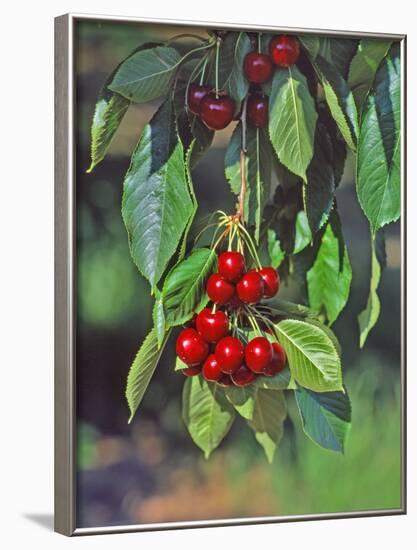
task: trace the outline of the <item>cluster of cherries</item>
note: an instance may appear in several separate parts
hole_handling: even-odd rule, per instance
[[[252,383],[258,375],[273,376],[277,374],[285,367],[286,357],[284,350],[278,343],[269,341],[266,337],[257,336],[244,345],[240,339],[230,334],[229,319],[227,312],[216,308],[225,305],[232,313],[247,305],[252,305],[264,298],[271,298],[278,292],[280,281],[277,271],[271,267],[264,267],[258,270],[245,271],[245,260],[240,252],[231,251],[220,253],[218,260],[218,272],[210,276],[207,283],[207,293],[210,299],[215,305],[213,309],[205,308],[192,320],[192,325],[182,330],[176,341],[176,354],[188,367],[181,371],[187,376],[202,375],[206,380],[213,381],[225,386],[230,385],[245,386]]]
[[[273,72],[274,64],[280,67],[287,67],[297,62],[300,52],[300,47],[296,38],[285,35],[280,35],[272,38],[269,47],[269,55],[253,51],[247,54],[244,60],[244,73],[248,81],[255,85],[263,84],[271,78]],[[234,118],[235,110],[235,104],[232,98],[224,93],[220,94],[207,86],[191,83],[188,89],[187,101],[190,112],[199,117],[209,129],[216,130],[225,129]],[[265,127],[268,116],[268,97],[256,90],[249,95],[247,102],[247,120],[250,125],[257,128]]]

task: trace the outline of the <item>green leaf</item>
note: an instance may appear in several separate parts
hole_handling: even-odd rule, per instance
[[[124,222],[128,232],[131,255],[135,263],[141,272],[149,281],[152,287],[156,285],[175,251],[193,210],[193,204],[189,193],[184,164],[184,152],[176,131],[172,104],[168,100],[160,108],[154,116],[150,123],[146,125],[132,158],[129,170],[125,178],[122,211]]]
[[[264,206],[269,197],[271,175],[270,148],[269,141],[265,133],[262,129],[252,128],[247,128],[246,137],[247,152],[245,156],[246,188],[244,210],[245,221],[250,225],[255,225],[255,240],[259,243],[260,229]],[[241,185],[240,156],[242,140],[242,126],[240,122],[235,129],[227,148],[225,156],[225,174],[230,184],[232,191],[239,196]]]
[[[208,300],[206,292],[206,283],[208,278],[215,269],[217,260],[217,255],[214,249],[200,248],[202,249],[194,249],[190,255],[175,266],[167,276],[164,283],[162,294],[166,319],[166,323],[170,326],[176,326],[187,322],[195,313],[200,311],[206,304]]]
[[[249,426],[254,430],[256,439],[263,449],[269,463],[272,463],[276,449],[283,435],[283,424],[287,414],[285,398],[283,392],[279,390],[275,391],[261,389],[257,389],[255,396],[253,415],[252,419],[248,421]]]
[[[270,265],[276,270],[284,259],[285,254],[280,245],[280,241],[276,238],[276,234],[274,230],[268,228],[267,235],[268,251],[270,259]]]
[[[350,427],[351,417],[351,406],[347,393],[337,392],[316,393],[304,388],[297,388],[295,391],[296,400],[302,421],[304,431],[313,441],[322,447],[338,452],[344,453],[346,440]]]
[[[302,46],[314,60],[315,56],[316,57],[319,52],[320,48],[320,39],[317,37],[310,35],[306,35],[304,36],[300,36],[298,37]]]
[[[307,280],[309,303],[311,308],[316,312],[320,312],[324,311],[329,322],[332,323],[336,320],[348,301],[352,276],[352,272],[346,247],[344,245],[340,246],[339,239],[329,222],[323,235],[320,247],[315,261],[313,265],[307,273]],[[342,258],[340,255],[342,250]]]
[[[284,348],[286,352],[291,373],[296,382],[300,385],[317,392],[338,391],[343,390],[340,358],[333,343],[324,331],[316,326],[303,321],[287,319],[282,321],[275,325],[279,341]]]
[[[329,215],[333,205],[335,190],[335,182],[334,171],[332,163],[332,146],[329,135],[326,128],[322,123],[318,123],[316,128],[315,145],[315,154],[311,163],[307,171],[307,185],[305,188],[305,208],[310,228],[313,233],[317,232],[327,219]]]
[[[297,213],[295,228],[295,237],[294,248],[293,253],[296,254],[300,252],[304,249],[311,243],[312,239],[312,235],[306,212],[303,210]]]
[[[366,308],[359,314],[358,318],[360,334],[360,347],[363,348],[370,332],[376,324],[379,317],[381,307],[379,297],[377,291],[380,283],[382,267],[382,260],[377,253],[377,245],[381,246],[381,241],[383,241],[383,236],[381,232],[379,232],[376,237],[376,242],[371,238],[371,271],[370,288]]]
[[[137,410],[147,388],[157,365],[169,336],[169,331],[165,336],[161,346],[158,346],[158,341],[155,329],[152,329],[145,339],[132,364],[128,375],[126,391],[126,396],[130,411],[129,423],[131,422]]]
[[[291,171],[306,181],[307,180],[306,171],[313,156],[314,135],[317,117],[314,101],[309,91],[306,79],[295,65],[294,66],[276,71],[272,83],[271,95],[269,105],[269,133],[272,144],[280,161]]]
[[[278,374],[272,377],[262,376],[258,376],[252,384],[252,386],[259,389],[276,390],[281,390],[288,389],[290,381],[290,372],[288,368],[286,368]],[[272,341],[276,339],[273,338],[268,338]]]
[[[227,92],[236,101],[236,107],[240,104],[247,94],[249,89],[249,83],[244,74],[243,67],[244,59],[248,53],[252,50],[251,42],[248,34],[244,32],[239,32],[234,45],[234,59],[232,69],[227,80]]]
[[[401,93],[400,62],[398,45],[394,45],[390,53],[381,64],[376,74],[372,92],[368,97],[363,110],[357,160],[357,190],[360,203],[371,225],[373,235],[384,225],[398,219],[400,215],[401,205],[400,150],[400,113]]]
[[[183,393],[183,419],[194,442],[204,453],[205,458],[208,459],[213,450],[217,448],[220,443],[228,432],[232,424],[235,417],[235,413],[233,407],[226,398],[223,389],[217,384],[212,384],[205,381],[201,376],[189,377],[185,382]]]
[[[189,368],[189,365],[188,365],[182,361],[179,357],[178,358],[177,356],[174,370],[177,371],[181,371],[181,370]]]
[[[251,385],[245,387],[229,386],[225,388],[225,394],[227,398],[237,411],[243,418],[251,420],[253,418],[253,414],[255,405],[255,395],[256,391],[255,386]]]
[[[345,38],[335,38],[321,38],[321,45],[320,52],[327,60],[340,74],[345,79],[347,79],[349,68],[351,61],[354,56],[358,46],[358,40]],[[326,40],[329,44],[325,44]]]
[[[165,336],[165,318],[162,297],[159,291],[157,291],[155,297],[155,301],[152,314],[156,335],[157,335],[158,347],[161,347]]]
[[[340,73],[325,59],[319,55],[313,64],[323,87],[324,94],[331,113],[340,131],[348,146],[355,152],[356,147],[358,132],[358,117],[354,97],[346,82]]]
[[[351,63],[349,71],[348,82],[349,86],[353,93],[357,107],[358,113],[361,113],[364,102],[368,93],[371,88],[377,70],[382,60],[386,55],[391,45],[391,41],[376,39],[362,39],[359,44],[358,49]]]
[[[154,48],[138,51],[121,64],[108,88],[117,93],[134,102],[143,103],[167,94],[172,84],[177,69],[181,60],[179,53],[173,47],[159,46]]]

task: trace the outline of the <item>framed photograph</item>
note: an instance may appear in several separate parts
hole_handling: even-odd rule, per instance
[[[66,14],[56,19],[56,203],[55,530],[66,535],[396,514],[405,514],[405,231],[405,36],[273,27],[256,27]]]

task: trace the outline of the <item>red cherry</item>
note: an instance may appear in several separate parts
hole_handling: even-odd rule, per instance
[[[258,271],[263,280],[264,284],[264,289],[263,296],[266,298],[270,298],[276,295],[279,289],[280,284],[280,280],[279,275],[277,271],[271,267],[265,267]]]
[[[260,301],[263,295],[263,280],[259,273],[255,271],[250,271],[245,274],[238,283],[236,287],[237,293],[240,300],[245,303],[256,303]]]
[[[231,378],[229,375],[223,374],[222,377],[217,380],[217,383],[223,386],[229,386],[233,385],[233,383]]]
[[[176,341],[176,352],[179,358],[185,363],[190,366],[195,366],[204,361],[208,354],[208,345],[194,328],[187,328],[182,330]]]
[[[300,52],[300,48],[298,40],[293,37],[285,35],[280,35],[271,39],[269,49],[271,58],[276,65],[283,67],[288,67],[297,62]]]
[[[229,320],[226,314],[222,311],[217,311],[213,314],[210,308],[205,308],[198,314],[196,324],[199,333],[208,343],[217,343],[222,338],[227,335],[229,328]]]
[[[244,62],[244,72],[247,79],[248,80],[253,83],[258,83],[258,84],[266,82],[271,76],[273,70],[273,66],[270,58],[268,55],[256,52],[251,52],[246,55]]]
[[[192,83],[188,89],[187,101],[188,105],[188,109],[195,115],[199,115],[201,110],[201,102],[204,97],[210,92],[210,88],[206,86],[203,86]]]
[[[284,348],[280,345],[277,342],[272,343],[273,352],[273,356],[272,360],[263,371],[262,374],[269,376],[273,376],[277,374],[282,371],[285,367],[286,361],[286,356]]]
[[[216,273],[210,276],[207,282],[207,293],[211,301],[219,305],[223,305],[229,302],[235,293],[235,288],[232,284],[227,281],[220,274]]]
[[[216,381],[224,375],[220,369],[220,366],[216,357],[214,354],[209,355],[204,363],[202,370],[203,377],[207,380],[212,381]]]
[[[247,104],[247,113],[248,123],[253,127],[258,128],[262,128],[266,126],[268,118],[268,98],[263,96],[260,94],[254,94],[249,96]]]
[[[212,130],[221,130],[227,127],[233,118],[235,110],[235,105],[233,100],[227,95],[216,97],[215,93],[209,93],[202,99],[201,104],[200,115],[202,120],[207,127]]]
[[[242,276],[245,270],[245,260],[243,255],[239,252],[224,252],[219,255],[218,262],[218,271],[227,281],[232,282],[237,282]]]
[[[267,338],[263,337],[257,337],[248,342],[245,348],[245,361],[247,365],[254,373],[261,373],[270,364],[273,358],[273,349],[271,344]]]
[[[195,367],[190,367],[183,369],[181,369],[182,374],[188,377],[190,377],[198,375],[201,373],[201,370],[199,366]]]
[[[231,376],[232,381],[235,385],[240,386],[245,386],[251,383],[255,380],[256,376],[254,372],[247,368],[246,365],[242,364]]]
[[[215,349],[215,354],[223,373],[230,374],[237,370],[242,363],[244,355],[244,347],[240,340],[231,336],[227,336],[219,341]]]

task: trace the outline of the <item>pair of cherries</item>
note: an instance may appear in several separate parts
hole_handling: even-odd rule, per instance
[[[279,373],[285,367],[286,357],[284,349],[276,342],[271,343],[267,338],[260,336],[254,338],[248,342],[246,346],[237,338],[229,335],[229,320],[226,313],[219,310],[213,313],[209,308],[205,308],[196,317],[196,328],[187,328],[182,330],[176,341],[176,352],[178,356],[188,367],[181,371],[187,376],[195,376],[201,373],[206,380],[225,385],[245,386],[251,384],[258,375],[273,376]],[[211,354],[209,348],[215,346]]]
[[[272,38],[269,47],[269,55],[253,51],[246,55],[244,62],[244,72],[248,81],[254,84],[261,84],[269,80],[272,75],[274,64],[281,67],[287,67],[297,62],[300,52],[299,42],[293,37],[281,35]],[[211,130],[221,130],[227,127],[234,118],[235,110],[235,103],[231,97],[226,94],[215,94],[210,87],[191,83],[188,89],[187,101],[190,112],[200,117],[204,124]],[[259,92],[248,96],[247,111],[247,120],[250,125],[260,129],[266,125],[268,112],[268,98]]]
[[[207,282],[207,293],[211,301],[219,306],[229,304],[233,307],[239,307],[240,303],[249,304],[254,304],[258,302],[263,298],[272,298],[278,292],[280,284],[279,276],[276,270],[271,267],[263,267],[258,270],[253,269],[247,272],[246,271],[244,256],[240,253],[235,251],[230,251],[221,253],[218,259],[218,272],[211,275]]]

